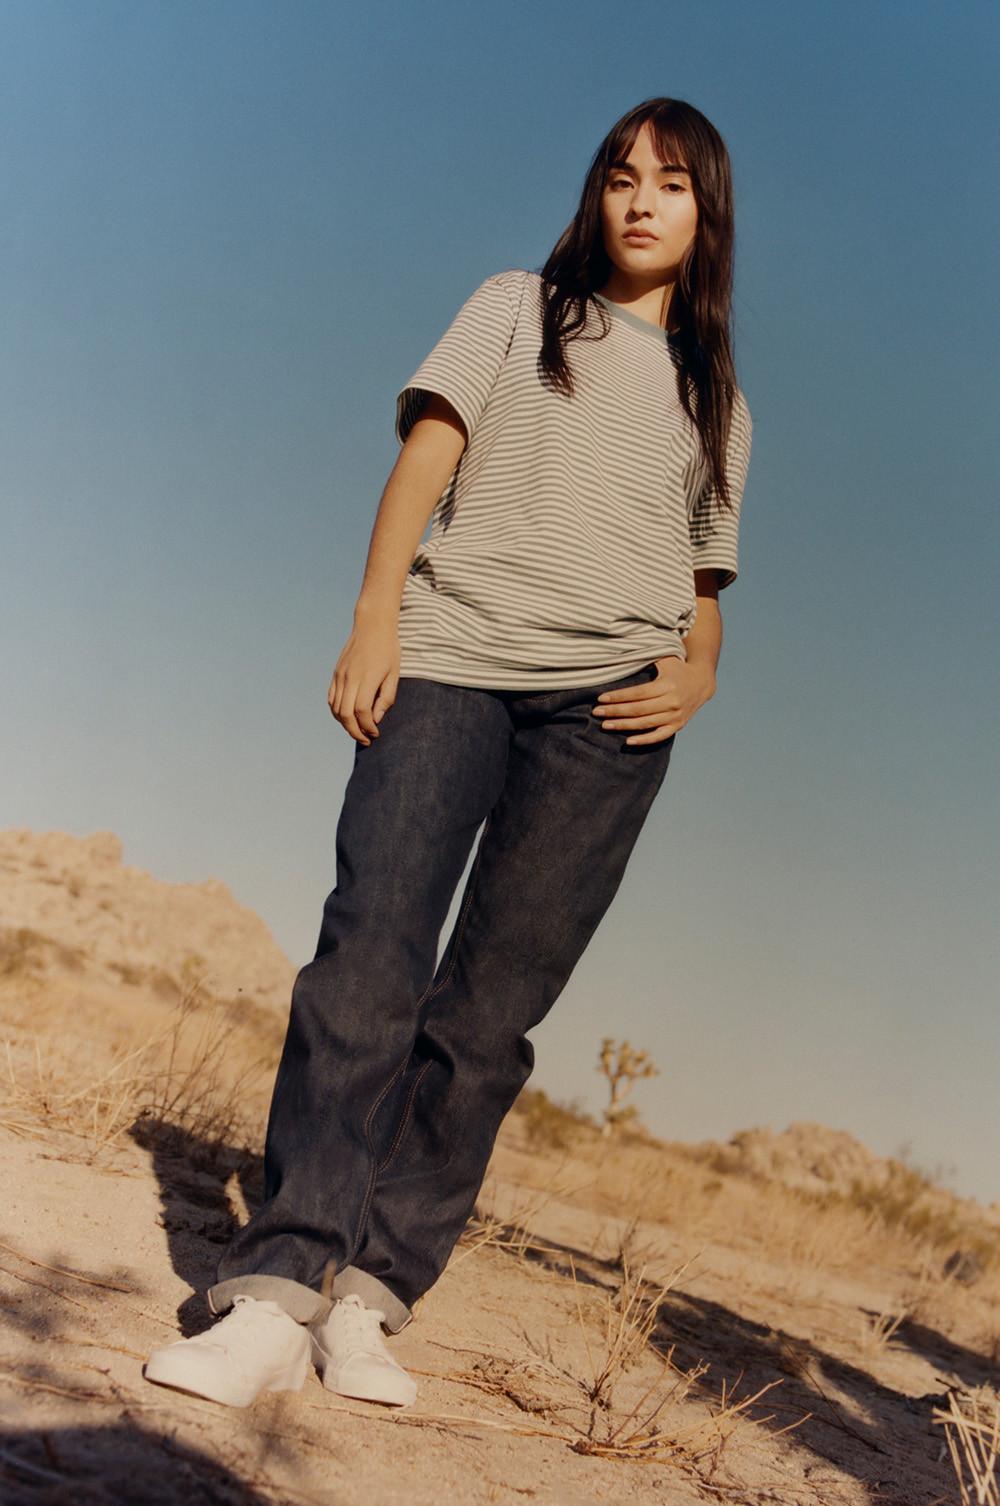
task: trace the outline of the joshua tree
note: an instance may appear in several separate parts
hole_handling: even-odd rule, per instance
[[[659,1070],[645,1052],[634,1050],[627,1040],[616,1046],[612,1038],[606,1036],[602,1042],[599,1065],[596,1069],[606,1076],[609,1084],[610,1100],[603,1112],[602,1136],[609,1137],[618,1125],[636,1116],[637,1110],[623,1101],[637,1079],[659,1074]]]

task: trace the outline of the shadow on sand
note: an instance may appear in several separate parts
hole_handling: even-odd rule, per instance
[[[650,1339],[661,1353],[674,1344],[674,1364],[687,1370],[699,1363],[709,1366],[696,1385],[706,1399],[718,1398],[723,1382],[734,1401],[749,1395],[771,1382],[780,1381],[745,1414],[773,1433],[797,1423],[791,1434],[798,1449],[808,1449],[816,1458],[805,1474],[832,1465],[856,1479],[878,1506],[941,1506],[954,1500],[955,1482],[940,1426],[932,1423],[932,1406],[946,1404],[949,1384],[973,1388],[985,1382],[997,1383],[997,1369],[983,1356],[914,1321],[899,1327],[893,1341],[924,1357],[934,1368],[942,1388],[915,1399],[886,1386],[863,1369],[821,1349],[817,1344],[763,1325],[718,1303],[686,1293],[668,1293]],[[158,1179],[173,1268],[195,1291],[178,1312],[184,1334],[202,1331],[210,1317],[203,1293],[212,1282],[219,1251],[238,1226],[229,1194],[236,1185],[251,1212],[262,1198],[262,1158],[254,1153],[204,1145],[183,1131],[166,1126],[138,1124],[133,1137],[149,1152]],[[546,1237],[541,1250],[528,1245],[522,1257],[570,1277],[572,1256],[577,1279],[612,1291],[621,1277],[614,1263]]]
[[[190,1445],[129,1420],[104,1427],[61,1427],[22,1431],[0,1430],[0,1485],[4,1506],[159,1506],[273,1506],[274,1495],[262,1495],[212,1456]]]

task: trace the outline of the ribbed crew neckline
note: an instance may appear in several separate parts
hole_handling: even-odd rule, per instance
[[[676,338],[664,327],[654,325],[649,321],[643,319],[624,306],[610,300],[595,290],[593,296],[599,300],[612,314],[657,341],[670,344]]]

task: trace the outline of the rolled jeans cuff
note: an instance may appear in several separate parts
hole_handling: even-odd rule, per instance
[[[229,1308],[237,1295],[244,1294],[259,1300],[272,1300],[297,1322],[310,1323],[321,1320],[329,1313],[332,1303],[311,1287],[289,1278],[265,1273],[255,1273],[214,1284],[206,1293],[209,1307],[213,1314],[220,1314]],[[333,1299],[353,1294],[359,1295],[367,1307],[384,1312],[383,1326],[391,1333],[397,1333],[413,1319],[413,1313],[384,1283],[370,1273],[349,1264],[335,1275],[332,1286]]]

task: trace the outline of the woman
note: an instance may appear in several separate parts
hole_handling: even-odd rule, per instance
[[[738,521],[752,438],[749,411],[735,378],[729,338],[733,225],[729,155],[715,128],[688,103],[655,97],[623,116],[594,155],[576,215],[539,274],[515,269],[486,277],[396,399],[396,432],[402,447],[380,503],[352,631],[334,670],[328,704],[357,745],[336,834],[337,886],[327,899],[315,958],[298,973],[266,1131],[264,1203],[223,1253],[208,1300],[221,1319],[209,1332],[154,1352],[146,1378],[241,1406],[261,1391],[300,1387],[311,1355],[330,1390],[400,1405],[413,1401],[417,1387],[385,1347],[439,1276],[475,1205],[499,1126],[533,1069],[529,1031],[549,1011],[609,905],[668,766],[677,733],[714,693],[722,633],[717,594],[736,578]],[[439,933],[479,828],[483,830],[450,941],[435,973]]]

